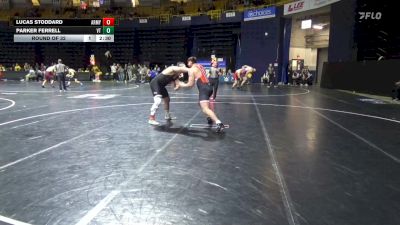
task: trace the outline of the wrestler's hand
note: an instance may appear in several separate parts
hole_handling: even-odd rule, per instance
[[[179,89],[180,88],[179,84],[176,84],[174,88],[175,91]]]

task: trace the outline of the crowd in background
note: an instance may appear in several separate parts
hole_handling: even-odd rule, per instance
[[[124,64],[116,63],[112,63],[110,67],[105,69],[95,65],[77,69],[78,72],[89,72],[91,80],[95,81],[106,80],[112,80],[118,82],[127,82],[144,83],[149,82],[164,69],[168,65],[164,65],[162,69],[158,64],[150,66],[143,64],[134,64],[130,63]],[[41,64],[37,63],[33,66],[28,63],[21,65],[16,63],[11,67],[7,68],[0,64],[0,71],[26,71],[27,75],[20,80],[39,80],[43,79],[44,72],[48,66],[42,63]],[[301,71],[288,71],[289,85],[298,86],[305,86],[312,85],[313,81],[313,76],[306,65]],[[261,81],[264,85],[277,87],[278,83],[278,75],[273,64],[269,64],[268,68],[261,78]],[[220,82],[227,83],[233,83],[233,75],[232,70],[221,69],[220,74]],[[54,63],[50,64],[54,66]]]
[[[168,67],[168,65],[164,65],[161,67],[156,64],[151,66],[142,64],[130,64],[132,63],[125,64],[113,63],[108,70],[105,71],[94,65],[90,71],[91,73],[91,79],[97,82],[97,79],[104,80],[112,80],[118,82],[126,82],[145,83],[149,82],[156,76],[164,69]],[[233,75],[231,71],[232,70],[228,70],[220,69],[221,75],[218,79],[222,82],[230,83],[233,82]],[[100,75],[96,79],[96,73]]]
[[[61,7],[52,7],[51,13],[53,16],[67,18],[84,18],[88,17],[93,18],[101,18],[105,15],[119,15],[120,18],[131,19],[137,17],[141,17],[158,16],[146,13],[140,11],[141,4],[135,7],[123,7],[110,5],[109,7],[92,7],[87,4],[82,4],[78,7],[74,6],[71,1],[67,1],[65,6]],[[212,10],[236,10],[243,7],[247,8],[256,7],[264,5],[275,4],[277,0],[223,0],[223,4],[216,4],[217,0],[204,0],[200,7],[197,8],[197,13],[202,14]],[[193,14],[195,12],[188,9],[192,2],[176,1],[178,2],[170,2],[167,7],[161,6],[157,6],[158,8],[162,8],[161,13],[167,13],[172,15]],[[14,12],[13,17],[20,17],[39,18],[46,14],[47,17],[49,12],[45,12],[40,8],[30,8],[26,9],[22,9],[18,12]]]
[[[288,84],[295,86],[299,85],[302,86],[308,86],[313,84],[313,80],[314,78],[312,74],[310,72],[308,66],[304,66],[303,70],[293,71],[290,69],[289,68],[288,75],[289,80]]]
[[[24,80],[34,80],[38,81],[42,79],[43,79],[45,71],[47,67],[42,63],[41,64],[37,63],[34,65],[30,65],[29,63],[25,63],[21,66],[20,64],[16,63],[9,67],[5,67],[4,65],[0,64],[0,73],[7,71],[24,71],[28,73],[24,76],[26,77],[21,78],[22,82]]]
[[[287,84],[290,86],[308,86],[312,85],[314,80],[314,76],[312,74],[309,70],[308,66],[304,66],[304,68],[300,70],[291,70],[291,68],[288,69],[288,80]],[[274,66],[271,62],[266,71],[261,78],[261,83],[268,86],[269,87],[273,86],[274,87],[278,87],[278,79],[279,81],[278,75]]]
[[[143,64],[133,64],[129,63],[127,64],[113,63],[107,71],[99,71],[99,68],[97,66],[93,66],[91,72],[91,79],[97,81],[98,79],[105,80],[112,80],[118,82],[130,82],[143,83],[148,82],[161,72],[161,68],[157,65],[152,66],[154,67],[147,66]],[[101,73],[100,77],[96,77],[96,73]]]
[[[158,65],[150,66],[142,64],[138,64],[126,63],[128,64],[113,63],[107,71],[103,71],[96,65],[85,68],[79,68],[77,72],[89,72],[91,80],[95,82],[100,82],[100,80],[109,80],[117,82],[121,82],[148,83],[164,69],[168,66],[164,65],[162,68]],[[47,66],[43,63],[35,63],[35,65],[31,65],[28,63],[21,64],[16,63],[10,67],[6,67],[0,63],[0,79],[2,79],[4,71],[25,71],[27,74],[21,77],[21,81],[43,81],[45,73],[47,67],[55,65],[55,62]],[[287,85],[292,86],[309,86],[313,84],[314,78],[307,65],[301,70],[294,71],[289,68],[288,73],[288,81]],[[271,63],[261,78],[261,82],[268,87],[278,87],[278,74],[273,64]],[[232,70],[220,69],[219,83],[233,83],[234,78]],[[392,91],[392,99],[396,101],[400,100],[400,81],[395,83],[395,87]]]

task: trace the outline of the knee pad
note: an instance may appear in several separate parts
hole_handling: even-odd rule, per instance
[[[157,95],[153,97],[154,101],[154,102],[151,108],[151,115],[154,115],[155,113],[162,101],[162,97],[161,95]]]
[[[154,103],[158,105],[160,105],[162,101],[162,96],[161,95],[158,95],[154,96]]]

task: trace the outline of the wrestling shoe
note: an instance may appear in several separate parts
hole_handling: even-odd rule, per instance
[[[172,118],[171,113],[166,113],[165,116],[165,120],[175,120],[176,118],[177,117],[173,117]]]
[[[224,129],[225,127],[222,123],[218,123],[217,125],[216,123],[216,131],[217,133],[221,133]]]
[[[148,122],[149,124],[158,126],[159,124],[160,126],[160,123],[153,119],[149,119]]]

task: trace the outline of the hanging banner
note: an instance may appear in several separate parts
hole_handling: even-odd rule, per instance
[[[305,11],[309,10],[314,9],[320,8],[334,3],[339,1],[341,0],[301,0],[299,1],[298,1],[290,3],[284,5],[284,15],[287,15]]]
[[[339,1],[341,0],[311,0],[310,4],[310,8],[313,9],[319,8]]]
[[[276,16],[276,8],[274,7],[266,7],[268,8],[256,9],[252,10],[248,10],[244,11],[244,21],[258,20],[259,19],[272,18]]]
[[[288,15],[291,14],[305,11],[310,9],[310,1],[308,0],[299,0],[301,1],[292,2],[294,3],[289,3],[284,5],[284,15]]]

